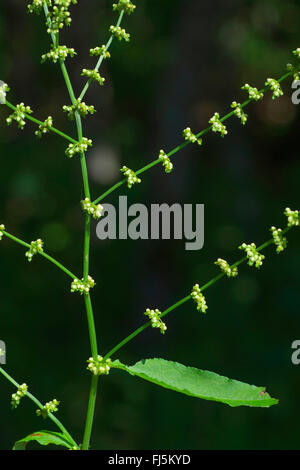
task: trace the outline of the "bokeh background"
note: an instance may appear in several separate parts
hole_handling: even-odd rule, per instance
[[[291,342],[300,338],[299,235],[296,229],[289,234],[288,250],[278,256],[270,246],[261,271],[242,265],[238,279],[221,281],[205,292],[209,310],[204,318],[190,301],[167,318],[168,332],[164,337],[150,328],[115,356],[130,364],[144,357],[163,357],[251,383],[265,386],[281,403],[269,409],[235,408],[191,398],[158,387],[115,370],[100,383],[92,442],[93,449],[299,449],[300,368],[291,363]],[[102,72],[106,79],[105,87],[91,86],[84,100],[99,111],[84,121],[84,134],[94,140],[94,146],[87,156],[94,198],[120,179],[119,169],[124,163],[135,170],[156,158],[161,147],[167,151],[182,142],[181,130],[189,125],[194,131],[207,127],[207,122],[214,112],[227,113],[232,100],[242,101],[246,95],[239,88],[246,82],[261,88],[268,77],[278,78],[285,73],[286,63],[293,60],[291,53],[299,44],[300,6],[297,0],[216,0],[204,2],[177,0],[138,0],[136,12],[123,23],[132,36],[130,44],[113,42],[111,60],[105,62]],[[242,255],[237,248],[243,241],[261,243],[270,238],[269,227],[285,225],[284,207],[299,207],[299,108],[291,103],[291,80],[284,83],[285,96],[274,102],[269,94],[262,102],[248,106],[249,123],[243,128],[237,119],[228,120],[228,136],[206,135],[203,147],[189,146],[174,157],[175,172],[166,177],[160,165],[143,175],[143,183],[129,192],[124,186],[105,201],[117,205],[119,195],[128,195],[128,203],[205,203],[205,246],[200,252],[184,251],[184,241],[98,241],[93,223],[91,273],[98,283],[92,294],[101,352],[105,352],[144,321],[142,314],[147,306],[163,309],[188,294],[195,283],[203,284],[219,272],[213,263],[220,256],[233,262]],[[7,343],[7,371],[19,381],[28,383],[31,390],[43,403],[55,397],[62,402],[58,416],[81,443],[90,382],[85,362],[90,353],[83,298],[70,292],[70,279],[40,257],[27,264],[22,247],[4,238],[0,247],[0,338]],[[10,232],[28,241],[43,237],[48,252],[80,274],[83,236],[83,219],[79,202],[83,195],[79,161],[64,157],[66,142],[53,134],[38,140],[34,135],[35,126],[30,123],[21,131],[4,123],[10,110],[0,106],[0,219]],[[29,104],[41,120],[52,114],[56,127],[75,135],[74,123],[68,122],[61,106],[70,102],[58,67],[51,63],[40,65],[40,56],[49,50],[49,38],[45,31],[43,17],[26,14],[26,1],[2,0],[0,10],[0,78],[11,86],[9,101]],[[77,94],[85,82],[80,74],[83,67],[92,67],[95,61],[88,57],[89,48],[107,42],[109,25],[117,22],[109,0],[82,0],[72,11],[73,25],[62,33],[63,43],[75,48],[79,55],[66,63]],[[36,430],[55,427],[35,415],[35,406],[27,399],[15,412],[10,409],[11,384],[0,379],[0,449],[10,449],[15,441]]]

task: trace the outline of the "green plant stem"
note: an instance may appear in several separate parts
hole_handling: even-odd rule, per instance
[[[97,393],[98,381],[99,377],[95,375],[93,375],[91,381],[88,408],[87,412],[86,419],[84,434],[82,446],[82,450],[87,450],[89,449],[90,441],[92,430],[94,418],[95,408]]]
[[[63,425],[52,413],[48,413],[48,417],[53,421],[62,432],[67,439],[75,446],[78,447],[77,443],[74,440],[68,432]],[[1,366],[0,368],[0,373],[10,382],[18,389],[20,386]],[[39,409],[43,410],[43,406],[41,402],[29,392],[26,392],[26,396],[37,405]]]
[[[126,178],[120,181],[114,185],[95,200],[92,203],[97,204],[110,194],[123,185],[127,182]],[[140,175],[161,162],[160,157],[140,169],[135,171],[136,175]],[[166,156],[170,157],[174,155],[181,150],[187,146],[192,142],[186,141],[170,151]],[[212,125],[196,134],[197,139],[201,137],[207,133],[212,130]],[[221,123],[225,121],[236,114],[233,110],[220,119]],[[293,72],[288,72],[279,79],[278,78],[278,83],[283,81],[293,74]],[[241,108],[243,108],[253,101],[253,99],[248,99],[241,104]],[[265,92],[270,89],[267,85],[266,87],[262,88],[259,92]]]
[[[74,144],[75,144],[79,143],[74,139],[66,134],[55,128],[51,126],[49,126],[48,129],[52,131],[54,133],[62,137],[70,142]],[[31,121],[38,125],[42,125],[45,124],[41,121],[37,119],[26,113],[24,113],[26,118]],[[6,99],[5,103],[9,108],[15,111],[17,108],[9,102]]]
[[[100,56],[96,65],[95,70],[98,72],[103,60],[105,52],[109,49],[114,39],[114,35],[111,35],[105,47],[104,53]],[[84,97],[89,87],[93,80],[94,79],[89,79],[83,89],[79,97],[79,98],[81,101]],[[124,15],[124,11],[121,11],[117,22],[116,27],[119,27],[121,23],[122,19]]]
[[[43,251],[44,252],[37,253],[55,265],[73,279],[77,279],[77,276],[76,276],[69,270],[66,267],[56,260]],[[30,249],[31,245],[24,241],[20,239],[5,231],[1,232],[8,238],[25,247]]]
[[[98,380],[92,379],[91,384],[89,401],[88,405],[86,422],[84,432],[82,450],[88,450],[90,443],[96,400]],[[90,295],[84,295],[87,318],[92,355],[95,360],[98,354],[96,332],[92,305]],[[83,261],[84,280],[86,281],[88,277],[89,269],[90,230],[90,216],[86,213],[84,238]],[[90,198],[90,193],[87,168],[85,155],[82,151],[80,155],[80,159],[85,197]],[[62,72],[69,94],[72,104],[76,105],[76,99],[66,66],[65,65],[64,61],[60,60],[60,65]],[[82,141],[82,125],[81,118],[78,112],[76,110],[75,116],[78,138],[79,142]],[[55,39],[55,44],[58,45],[58,34]],[[47,15],[47,5],[44,13]],[[54,41],[53,36],[52,39]]]
[[[128,336],[121,341],[104,356],[103,361],[109,358],[118,351],[124,346],[150,326],[152,325],[151,321],[149,321],[137,329]],[[192,299],[191,294],[178,301],[168,308],[161,313],[160,318],[162,318],[172,311]],[[200,291],[202,292],[213,285],[219,280],[223,278],[226,274],[223,272],[213,278],[201,287],[200,286]],[[274,242],[273,238],[272,238],[258,247],[256,251],[261,251],[270,245],[275,243]],[[245,256],[230,266],[232,268],[237,267],[248,259],[247,256]],[[290,229],[290,227],[287,227],[282,231],[282,235],[286,234]]]

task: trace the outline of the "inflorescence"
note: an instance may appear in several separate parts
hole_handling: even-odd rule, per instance
[[[88,364],[87,369],[93,373],[95,375],[107,375],[109,374],[112,362],[111,359],[108,359],[104,360],[102,356],[98,355],[96,360],[94,360],[92,356],[87,360]]]
[[[64,45],[56,46],[52,45],[50,50],[49,52],[42,55],[42,62],[44,62],[47,60],[51,60],[55,63],[59,60],[65,61],[68,56],[72,57],[72,58],[77,54],[74,49],[75,48],[68,48],[68,47]]]
[[[72,281],[71,288],[71,292],[80,292],[81,296],[83,294],[88,294],[91,288],[93,288],[95,285],[96,284],[94,280],[91,276],[88,276],[88,278],[86,282],[83,277],[81,280],[77,278]]]
[[[28,259],[29,262],[31,262],[34,255],[38,254],[43,252],[43,241],[40,239],[31,242],[31,246],[27,252],[26,251],[25,255]]]
[[[162,162],[163,167],[164,165],[165,171],[166,173],[170,173],[173,169],[173,164],[170,159],[164,151],[165,150],[160,150],[159,158]]]
[[[220,267],[221,271],[225,273],[227,276],[228,277],[235,277],[238,275],[238,271],[237,267],[231,267],[227,261],[223,259],[219,258],[218,259],[214,264],[215,264]]]
[[[86,105],[86,103],[81,101],[80,97],[79,99],[77,99],[75,104],[70,106],[64,105],[63,107],[63,111],[67,113],[68,113],[68,117],[71,121],[75,119],[75,113],[78,112],[82,117],[86,117],[86,115],[90,114],[94,114],[96,111],[93,105]]]
[[[19,128],[23,130],[26,123],[25,118],[26,117],[25,113],[30,114],[33,112],[30,107],[31,106],[25,106],[25,105],[22,101],[22,103],[16,105],[16,109],[14,111],[11,115],[7,117],[6,121],[8,126],[11,125],[11,124],[13,120],[17,122],[18,128]]]
[[[201,313],[205,314],[207,309],[206,300],[200,289],[199,284],[195,284],[191,293],[191,296],[193,300],[197,303],[197,310],[203,312]]]
[[[300,47],[297,48],[297,49],[293,51],[293,53],[296,57],[300,59]]]
[[[201,138],[197,138],[197,136],[192,132],[190,127],[188,127],[183,130],[183,136],[185,139],[187,141],[191,143],[197,143],[198,145],[202,145],[202,140]]]
[[[6,100],[6,93],[9,92],[10,89],[6,83],[0,81],[0,104],[5,104]]]
[[[113,11],[120,11],[118,12],[124,11],[124,13],[130,14],[135,10],[136,6],[129,0],[119,0],[117,4],[113,4]]]
[[[65,25],[69,27],[71,23],[71,19],[69,11],[68,11],[71,4],[77,4],[77,0],[33,0],[31,4],[28,5],[28,9],[30,13],[40,14],[45,2],[49,8],[49,12],[47,18],[47,25],[48,27],[47,32],[50,34],[57,34]]]
[[[213,117],[209,120],[209,123],[212,124],[212,131],[215,132],[219,132],[223,138],[228,132],[225,125],[220,121],[220,117],[219,113],[215,112]]]
[[[127,179],[127,185],[129,189],[135,184],[141,183],[141,179],[137,177],[136,173],[132,170],[125,166],[123,166],[120,170],[124,175]]]
[[[58,407],[60,403],[57,399],[53,399],[52,401],[48,402],[44,405],[42,409],[40,409],[36,410],[36,414],[39,416],[41,416],[46,419],[49,413],[54,413],[58,411]]]
[[[53,124],[53,119],[51,116],[47,116],[49,117],[45,120],[43,124],[39,125],[39,128],[36,132],[35,130],[35,135],[40,138],[45,134],[49,132],[50,132],[51,128]]]
[[[248,264],[249,266],[253,266],[253,264],[256,268],[260,268],[263,263],[264,258],[265,260],[265,256],[258,252],[255,244],[254,243],[248,244],[244,243],[238,248],[245,251],[248,259]]]
[[[272,99],[274,100],[279,97],[283,95],[283,92],[280,84],[277,80],[270,78],[268,78],[265,83],[265,85],[269,87],[272,91]]]
[[[150,318],[152,328],[159,328],[161,333],[164,335],[167,329],[167,328],[166,324],[162,321],[160,317],[161,315],[161,311],[157,309],[153,310],[148,308],[144,313],[144,315],[148,316],[149,320]]]
[[[109,29],[110,33],[120,41],[125,40],[125,42],[129,42],[130,40],[130,34],[126,32],[126,30],[121,28],[120,26],[115,26],[111,25]]]
[[[100,204],[95,204],[91,202],[89,198],[85,198],[82,202],[81,200],[82,207],[84,211],[85,211],[95,219],[99,219],[101,217],[103,210],[103,206]]]
[[[0,241],[1,241],[4,234],[5,229],[5,225],[4,224],[0,224]]]
[[[90,55],[93,56],[103,56],[104,59],[110,58],[111,56],[110,52],[106,50],[106,46],[104,45],[100,46],[99,48],[99,46],[90,49]]]
[[[288,220],[288,227],[299,226],[300,226],[300,212],[297,210],[293,211],[289,208],[286,208],[284,214],[287,216]]]
[[[278,254],[284,250],[287,246],[287,238],[283,236],[282,229],[277,229],[276,227],[272,226],[270,229],[271,232],[273,237],[274,243],[276,246],[276,251]]]
[[[93,80],[99,83],[100,86],[103,86],[105,81],[105,78],[101,76],[97,70],[95,69],[83,69],[81,74],[82,76],[86,76],[88,79]]]
[[[81,141],[74,144],[70,143],[68,147],[65,152],[66,156],[70,158],[72,158],[75,154],[82,153],[86,152],[88,148],[92,146],[92,140],[87,138],[83,137]]]
[[[240,103],[238,103],[235,101],[233,101],[230,107],[234,109],[234,114],[240,119],[242,124],[245,125],[247,121],[248,115],[244,112],[242,107]]]
[[[18,408],[16,407],[20,404],[21,398],[22,398],[27,395],[26,394],[28,390],[28,387],[25,382],[23,384],[19,386],[16,393],[12,394],[11,401],[11,405],[13,409]]]
[[[249,84],[245,84],[245,85],[241,87],[241,89],[247,91],[250,99],[257,101],[258,101],[263,98],[264,95],[263,92],[259,92],[257,88],[253,87],[252,88]]]

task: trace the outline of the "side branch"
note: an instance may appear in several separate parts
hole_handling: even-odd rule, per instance
[[[57,129],[52,126],[47,126],[48,129],[54,133],[62,137],[72,143],[77,144],[78,142],[74,139],[61,131]],[[24,113],[25,117],[29,120],[40,126],[43,126],[44,124],[45,123],[33,117],[26,113]],[[6,99],[5,103],[8,107],[14,111],[18,110],[17,109],[15,106],[8,101]]]
[[[47,416],[51,419],[62,432],[68,439],[68,440],[72,442],[74,446],[78,447],[77,443],[76,443],[72,437],[68,432],[60,421],[50,412],[49,412]],[[1,366],[0,368],[0,373],[10,382],[18,389],[20,386]],[[26,390],[25,394],[28,398],[36,404],[42,412],[44,408],[41,402],[30,393]]]
[[[138,335],[153,324],[149,321],[137,329],[119,343],[113,348],[103,357],[103,361],[109,358]],[[159,318],[162,318],[180,306],[192,299],[192,295],[190,294],[175,303],[160,314]],[[225,276],[225,272],[222,272],[200,287],[198,291],[203,292]],[[275,244],[274,237],[258,247],[256,251],[260,252],[272,244]],[[231,271],[246,261],[249,257],[245,256],[230,266]],[[291,226],[289,226],[282,230],[282,235],[286,234],[290,230]]]
[[[95,68],[94,70],[98,72],[103,61],[104,60],[105,54],[109,49],[114,39],[114,35],[112,34],[109,39],[104,48],[103,53],[99,58]],[[87,82],[82,91],[79,97],[81,101],[84,97],[89,87],[93,80],[91,77]],[[121,23],[122,19],[124,15],[124,11],[122,10],[120,14],[117,22],[116,27],[119,27]]]
[[[73,279],[77,279],[77,276],[76,276],[69,270],[63,265],[52,257],[43,251],[39,251],[38,254],[39,254],[49,261],[55,265]],[[29,251],[32,247],[32,245],[18,238],[4,230],[1,230],[1,233],[13,241],[29,249]]]
[[[126,178],[120,181],[114,185],[95,200],[93,202],[95,205],[101,201],[110,194],[116,190],[121,186],[127,182]],[[161,158],[157,158],[157,159],[148,164],[140,169],[134,172],[136,175],[140,175],[160,163],[161,163]],[[187,139],[186,141],[174,148],[168,153],[166,155],[168,158],[174,155],[187,146],[193,141]],[[211,131],[213,128],[213,124],[195,135],[196,139],[200,139],[204,135]],[[289,77],[293,75],[293,71],[290,71],[277,80],[280,83],[287,79]],[[235,111],[232,111],[221,118],[220,117],[220,122],[224,122],[235,114]],[[250,98],[243,102],[240,106],[241,109],[245,108],[248,104],[255,100],[254,98]],[[263,93],[269,90],[269,87],[265,87],[258,91],[258,93]]]

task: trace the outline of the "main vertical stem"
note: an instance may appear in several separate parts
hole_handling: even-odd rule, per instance
[[[82,450],[88,450],[89,448],[94,416],[97,392],[98,381],[98,377],[93,375],[91,383],[88,407],[82,446]],[[92,356],[96,360],[98,355],[96,331],[95,327],[94,318],[90,295],[89,293],[84,295],[85,304],[88,324]],[[91,218],[89,214],[86,213],[85,224],[83,260],[83,273],[84,281],[86,282],[88,278],[89,272],[90,237],[91,223]],[[80,160],[82,172],[84,190],[85,198],[91,199],[90,195],[89,182],[85,155],[82,151],[80,155]],[[69,76],[65,65],[63,61],[60,61],[61,68],[69,93],[72,104],[76,104],[76,100]],[[81,117],[77,111],[75,115],[78,138],[80,142],[83,136],[82,131],[82,126]]]

